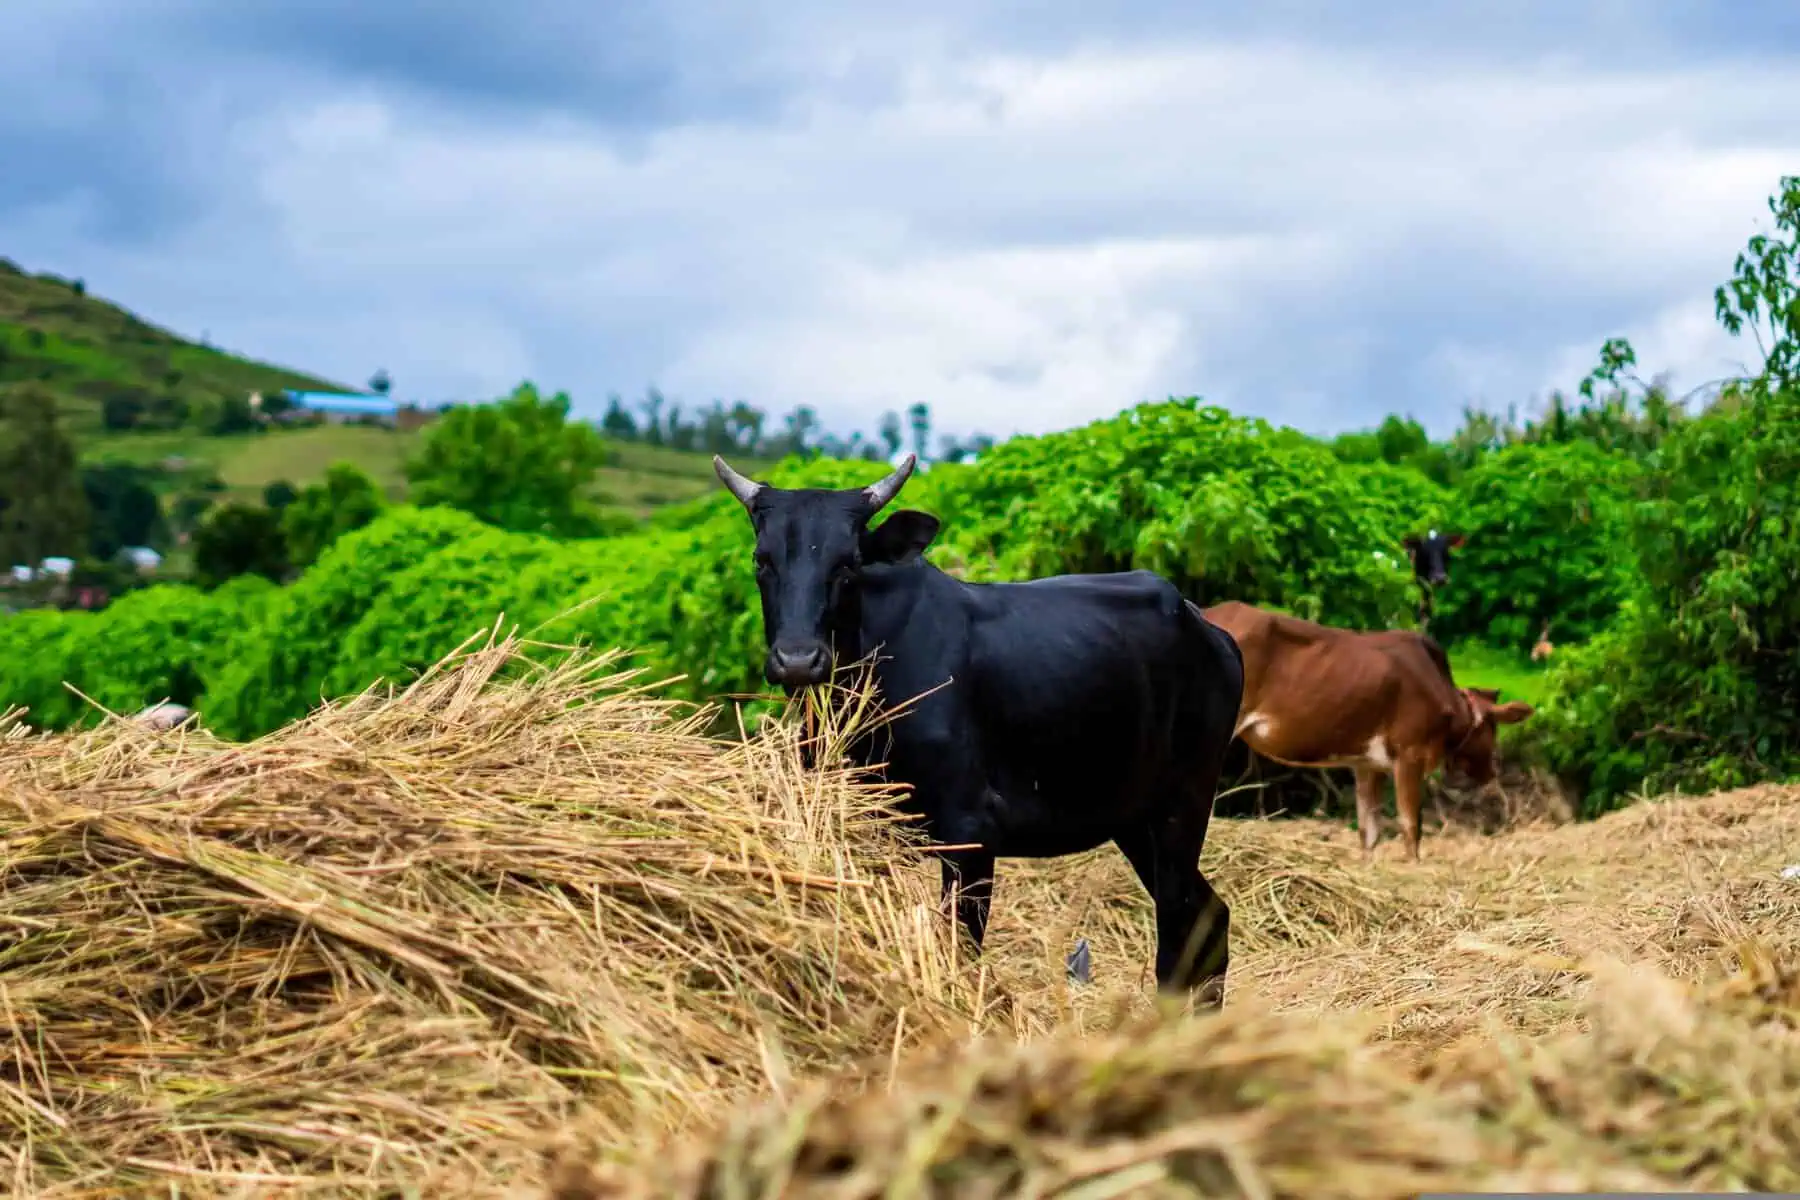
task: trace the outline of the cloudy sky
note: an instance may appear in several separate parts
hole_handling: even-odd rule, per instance
[[[1579,381],[1605,336],[1630,335],[1644,364],[1692,387],[1754,355],[1717,331],[1710,300],[1784,173],[1800,172],[1800,7],[1787,0],[1498,0],[1492,3],[924,0],[898,5],[818,0],[529,0],[516,6],[466,0],[7,0],[0,4],[0,256],[72,277],[180,332],[356,385],[385,365],[400,395],[431,401],[494,395],[527,376],[597,413],[609,391],[817,407],[830,427],[872,430],[882,409],[928,400],[942,429],[1004,433],[1067,427],[1146,399],[1190,393],[1319,433],[1357,427],[1399,409],[1446,433],[1466,401],[1500,406]]]

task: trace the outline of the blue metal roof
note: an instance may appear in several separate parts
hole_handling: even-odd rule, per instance
[[[370,395],[301,391],[289,391],[288,395],[296,405],[312,410],[378,414],[396,414],[400,407],[399,402],[393,399]]]

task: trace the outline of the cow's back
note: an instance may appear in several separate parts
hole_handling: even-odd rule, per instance
[[[1172,782],[1193,773],[1197,758],[1223,755],[1241,692],[1242,670],[1233,646],[1193,612],[1171,583],[1147,571],[1097,576],[1066,576],[1010,584],[962,585],[970,616],[965,674],[949,688],[928,699],[948,720],[965,713],[981,742],[980,753],[994,790],[1004,799],[1004,823],[1031,839],[1007,842],[1016,854],[1065,853],[1102,843],[1154,803],[1165,802]]]
[[[1227,631],[1237,642],[1244,661],[1244,690],[1236,729],[1263,756],[1295,765],[1348,761],[1365,753],[1405,702],[1406,675],[1377,635],[1341,629],[1232,601],[1203,610],[1207,619]]]

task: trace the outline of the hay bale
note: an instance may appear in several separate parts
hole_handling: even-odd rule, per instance
[[[1647,961],[1686,982],[1747,962],[1740,944],[1758,939],[1772,962],[1800,961],[1800,890],[1777,877],[1800,833],[1800,789],[1772,789],[1640,807],[1588,825],[1433,838],[1420,865],[1388,855],[1366,865],[1341,822],[1217,821],[1202,861],[1234,909],[1232,988],[1222,1023],[1152,1023],[1149,901],[1116,851],[1003,867],[985,956],[971,964],[937,917],[937,869],[920,862],[880,807],[885,793],[835,770],[803,771],[791,723],[734,744],[702,736],[715,715],[662,700],[610,655],[536,669],[510,640],[455,656],[402,694],[353,697],[252,744],[230,745],[202,732],[159,738],[125,721],[51,737],[0,715],[0,1009],[14,1053],[0,1065],[0,1169],[16,1195],[345,1193],[484,1195],[539,1184],[542,1140],[568,1128],[607,1148],[575,1159],[578,1180],[646,1145],[673,1145],[749,1179],[765,1169],[691,1136],[767,1100],[741,1133],[779,1160],[781,1112],[878,1165],[944,1088],[982,1126],[960,1135],[987,1181],[1085,1164],[1096,1196],[1154,1167],[1031,1098],[1071,1086],[1117,1129],[1141,1109],[1144,1136],[1201,1139],[1163,1158],[1226,1163],[1209,1184],[1276,1190],[1326,1178],[1317,1164],[1279,1165],[1303,1143],[1372,1146],[1368,1175],[1331,1182],[1355,1196],[1438,1177],[1465,1187],[1507,1159],[1469,1158],[1468,1122],[1505,1143],[1532,1186],[1585,1186],[1632,1177],[1613,1159],[1559,1176],[1501,1117],[1530,1106],[1478,1071],[1421,1085],[1424,1067],[1504,1043],[1564,1084],[1544,1117],[1599,1131],[1650,1103],[1595,1074],[1588,975],[1554,963],[1599,951]],[[1782,1179],[1765,1165],[1786,1129],[1716,1075],[1701,1107],[1668,1103],[1641,1133],[1648,1146],[1676,1119],[1749,1121],[1727,1164],[1744,1179]],[[1732,1026],[1670,1070],[1700,1070],[1749,1045]],[[686,1187],[666,1163],[614,1163],[630,1187]],[[1065,957],[1080,937],[1090,946],[1093,985],[1070,984]],[[1782,986],[1762,981],[1731,1003],[1771,1005]],[[1743,1077],[1780,1095],[1785,1067]],[[1374,1127],[1388,1102],[1419,1124]],[[1694,1178],[1727,1178],[1720,1168],[1688,1164]],[[1357,1118],[1335,1095],[1374,1106]],[[1355,1038],[1334,1022],[1361,1012]],[[1014,1074],[1038,1091],[1008,1094]]]
[[[1799,977],[1764,963],[1728,985],[1701,993],[1668,979],[1607,964],[1569,965],[1604,980],[1591,1012],[1600,1033],[1537,1042],[1496,1031],[1479,1046],[1421,1073],[1371,1041],[1373,1015],[1321,1023],[1239,1010],[1201,1020],[1150,1021],[1105,1037],[1058,1037],[1025,1047],[997,1041],[916,1063],[886,1092],[820,1081],[788,1103],[763,1105],[693,1143],[647,1154],[631,1169],[600,1163],[577,1129],[554,1157],[545,1194],[553,1200],[647,1197],[868,1200],[898,1194],[962,1197],[1082,1195],[1390,1198],[1436,1191],[1791,1191],[1800,1185],[1800,1043],[1792,1028]]]
[[[804,773],[784,731],[736,746],[700,736],[708,717],[651,697],[610,656],[521,672],[517,644],[501,642],[457,659],[396,697],[356,697],[249,745],[145,737],[121,722],[79,735],[10,738],[0,774],[0,1003],[15,1052],[0,1070],[0,1170],[18,1187],[179,1184],[185,1192],[277,1181],[371,1187],[449,1170],[468,1180],[504,1180],[530,1159],[532,1136],[583,1101],[625,1137],[670,1130],[795,1072],[832,1068],[865,1049],[969,1030],[981,1011],[934,922],[915,926],[916,910],[936,911],[934,880],[908,871],[875,790],[833,773]]]

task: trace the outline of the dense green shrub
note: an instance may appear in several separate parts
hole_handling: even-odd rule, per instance
[[[393,575],[390,583],[343,633],[334,664],[326,674],[325,689],[327,695],[351,694],[378,680],[401,684],[455,649],[464,640],[492,626],[499,615],[512,607],[510,591],[522,572],[554,551],[556,543],[546,538],[483,528],[438,547]]]
[[[223,736],[249,738],[302,715],[318,704],[327,677],[339,660],[346,631],[381,598],[399,574],[440,547],[488,528],[471,516],[448,509],[395,508],[374,523],[337,540],[311,569],[267,606],[255,628],[246,632],[241,647],[206,696],[207,723]]]
[[[385,508],[385,499],[379,487],[367,473],[348,462],[337,462],[328,467],[323,480],[292,494],[286,505],[268,504],[269,509],[277,510],[291,565],[301,569],[310,566],[337,538],[368,525]]]
[[[1664,445],[1662,461],[1650,480],[1654,494],[1632,521],[1640,585],[1615,626],[1563,658],[1531,736],[1548,761],[1580,790],[1588,812],[1610,808],[1635,789],[1711,789],[1800,772],[1800,538],[1800,397],[1792,391],[1753,389],[1747,396],[1679,427]]]
[[[40,727],[55,729],[95,723],[104,715],[70,689],[75,688],[106,710],[126,715],[164,699],[193,706],[240,648],[244,634],[259,627],[263,609],[281,594],[277,586],[255,575],[238,578],[210,593],[182,584],[163,584],[133,591],[99,612],[30,610],[0,620],[0,705],[28,705],[27,720]]]
[[[186,585],[172,584],[142,589],[120,599],[76,628],[68,658],[68,680],[108,710],[127,714],[163,700],[194,706],[235,650],[246,627],[255,623],[259,608],[279,593],[275,585],[260,576],[241,576],[210,594]]]
[[[1400,541],[1443,511],[1444,492],[1418,472],[1386,464],[1347,464],[1316,438],[1187,400],[1140,406],[1077,430],[1005,442],[984,455],[977,466],[946,481],[944,501],[956,514],[945,541],[968,558],[970,578],[1018,578],[1042,574],[1146,568],[1165,574],[1200,604],[1232,599],[1272,604],[1306,617],[1363,628],[1411,623],[1416,596]]]
[[[62,684],[69,676],[70,653],[80,636],[93,621],[94,614],[43,609],[31,609],[0,617],[0,713],[15,707],[25,707],[24,720],[40,728],[62,728],[75,719],[85,706]]]
[[[1436,594],[1432,633],[1446,642],[1473,636],[1498,647],[1528,648],[1547,619],[1558,643],[1586,640],[1613,620],[1638,569],[1630,544],[1630,519],[1644,472],[1635,460],[1586,442],[1518,444],[1490,456],[1461,479],[1453,508],[1444,526],[1464,535],[1467,542],[1457,551],[1450,582]]]

